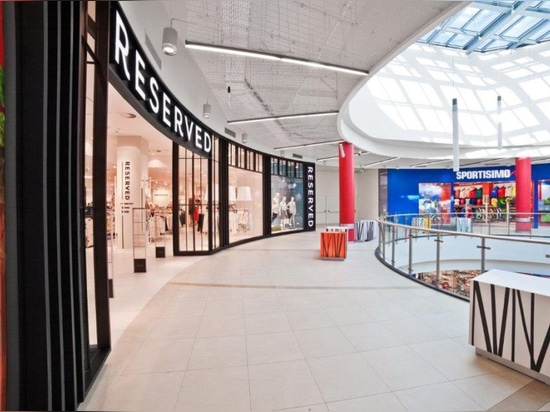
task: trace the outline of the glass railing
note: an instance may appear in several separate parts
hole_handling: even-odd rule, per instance
[[[505,220],[497,220],[488,216],[482,219],[450,215],[442,216],[410,215],[391,215],[378,219],[379,228],[377,256],[382,262],[399,273],[426,285],[468,300],[470,292],[470,279],[490,269],[505,270],[533,275],[548,276],[550,282],[550,224],[541,221],[542,216],[532,213],[521,215],[517,213]]]

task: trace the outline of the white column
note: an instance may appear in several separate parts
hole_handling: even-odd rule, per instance
[[[142,180],[147,179],[147,174],[143,176],[144,170],[147,170],[147,153],[148,142],[142,136],[118,136],[117,144],[117,148],[116,211],[115,216],[117,236],[117,247],[124,249],[131,249],[133,246],[132,208],[139,207],[144,207],[142,188]]]

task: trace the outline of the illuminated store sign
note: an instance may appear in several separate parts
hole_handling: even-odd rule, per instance
[[[315,226],[316,222],[315,217],[316,214],[315,209],[315,166],[312,164],[305,164],[304,166],[306,170],[306,197],[306,223],[305,230],[315,230]]]
[[[151,113],[163,128],[172,136],[176,136],[176,142],[185,146],[191,146],[209,157],[212,150],[212,141],[215,137],[213,131],[197,120],[170,92],[160,79],[143,53],[137,40],[126,20],[118,8],[114,6],[112,13],[111,51],[110,62],[118,75],[126,84],[146,110]]]
[[[511,169],[495,169],[491,170],[465,170],[456,172],[456,180],[495,180],[510,179],[513,174]]]

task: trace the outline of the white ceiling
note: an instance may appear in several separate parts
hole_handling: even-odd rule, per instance
[[[188,41],[247,49],[341,65],[375,72],[400,51],[459,7],[459,2],[412,0],[324,1],[208,1],[162,1],[167,16],[185,21],[173,23],[180,36],[180,48]],[[188,50],[205,77],[211,90],[209,97],[217,101],[227,121],[278,115],[339,110],[352,91],[363,78],[360,76],[253,58],[194,50]],[[306,119],[285,120],[228,126],[239,137],[242,132],[249,134],[249,146],[268,147],[277,154],[282,153],[274,149],[279,147],[338,140],[337,116]],[[286,158],[295,153],[310,161],[337,155],[337,144],[306,148],[288,149],[283,152]],[[389,157],[368,154],[361,156],[363,166]],[[338,165],[336,159],[327,161],[328,165]],[[392,161],[379,166],[395,167]]]
[[[169,17],[182,20],[173,23],[179,34],[179,46],[184,47],[185,40],[253,50],[347,66],[371,72],[369,80],[423,34],[469,3],[455,1],[391,0],[335,1],[324,0],[301,1],[160,1],[168,25]],[[226,121],[288,114],[341,110],[365,78],[360,76],[253,58],[187,49],[189,54],[200,69],[209,87],[208,99],[218,105]],[[337,166],[337,144],[277,151],[279,147],[339,140],[337,116],[330,116],[226,126],[236,133],[238,142],[243,131],[248,134],[248,146],[292,158],[294,153],[309,161],[330,157],[334,159],[316,162],[320,165]],[[112,90],[110,96],[110,135],[125,134],[140,134],[148,139],[152,157],[170,153],[171,141],[140,119],[127,119],[115,113],[136,112]],[[425,157],[383,154],[377,154],[356,148],[355,168],[451,167],[451,161],[428,162]],[[463,167],[514,163],[512,159],[499,159],[495,157],[461,162]],[[150,37],[160,39],[163,26],[146,28]]]

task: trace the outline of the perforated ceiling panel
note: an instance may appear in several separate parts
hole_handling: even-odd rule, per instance
[[[441,1],[380,0],[357,1],[209,1],[163,2],[166,12],[173,17],[186,19],[186,32],[180,30],[180,40],[259,51],[335,64],[370,71],[405,43],[413,41],[431,27],[426,27],[427,23],[445,19],[443,13],[455,6],[457,2]],[[211,87],[211,96],[217,100],[229,121],[233,120],[302,113],[338,111],[351,91],[363,77],[356,75],[317,69],[293,64],[247,57],[193,50],[192,55]],[[270,148],[337,140],[336,115],[323,118],[299,119],[237,125],[229,126],[238,133],[247,132],[250,146],[256,144]],[[285,157],[297,152],[309,161],[337,155],[337,146],[333,145],[285,150]]]

